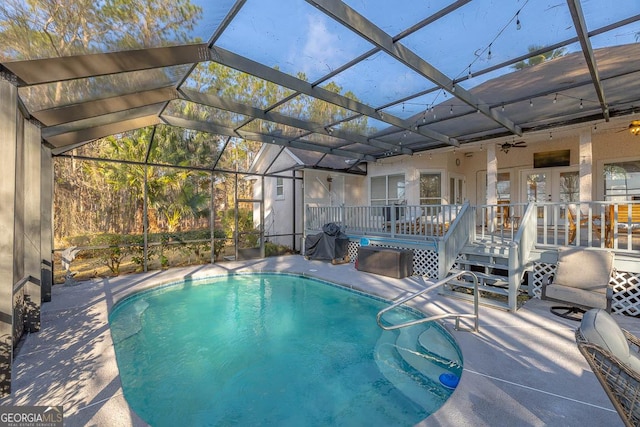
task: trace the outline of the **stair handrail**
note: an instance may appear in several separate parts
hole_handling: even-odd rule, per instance
[[[462,330],[478,332],[479,328],[478,314],[479,308],[479,302],[478,279],[477,275],[470,271],[466,270],[462,270],[446,277],[437,282],[406,297],[381,310],[376,317],[377,324],[384,330],[393,330],[418,324],[443,319],[454,317],[456,318],[455,327],[456,330]],[[382,316],[387,312],[417,297],[443,285],[453,278],[459,278],[463,276],[471,276],[474,284],[474,314],[464,313],[445,313],[431,316],[395,325],[386,325],[382,324]],[[460,318],[474,318],[474,328],[460,328]]]

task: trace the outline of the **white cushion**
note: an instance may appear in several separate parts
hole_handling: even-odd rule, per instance
[[[559,248],[557,267],[553,282],[554,284],[598,292],[605,293],[612,273],[614,256],[613,252],[604,251],[588,250],[580,248]]]
[[[591,309],[584,314],[580,326],[580,330],[584,338],[590,343],[595,344],[616,356],[620,361],[628,366],[635,371],[640,373],[640,359],[630,352],[629,345],[623,332],[613,317],[603,309]]]
[[[551,284],[546,287],[546,297],[557,300],[570,302],[578,305],[595,308],[607,309],[607,300],[605,292],[595,292],[582,289],[565,286]]]

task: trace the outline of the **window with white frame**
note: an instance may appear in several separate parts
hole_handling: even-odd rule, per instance
[[[281,177],[277,177],[276,180],[276,199],[281,200],[285,199],[284,194],[284,179]]]
[[[498,201],[504,201],[509,202],[511,199],[511,190],[510,185],[511,187],[510,172],[499,172],[497,175],[496,189],[497,193],[497,197]]]
[[[371,178],[371,205],[390,205],[395,203],[399,203],[405,200],[405,178],[404,174],[396,174],[394,175],[390,175],[374,177]]]
[[[604,192],[605,200],[617,201],[636,200],[640,200],[640,160],[627,161],[604,164]]]
[[[430,204],[435,205],[442,204],[442,177],[440,172],[434,172],[430,173],[420,173],[420,205],[428,205]]]

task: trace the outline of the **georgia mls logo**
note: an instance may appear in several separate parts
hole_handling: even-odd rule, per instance
[[[0,427],[63,427],[63,410],[62,406],[0,406]]]

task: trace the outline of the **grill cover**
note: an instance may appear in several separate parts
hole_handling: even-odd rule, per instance
[[[308,235],[305,240],[305,258],[317,260],[331,260],[344,258],[347,255],[349,238],[341,229],[340,226],[334,223],[328,223],[323,226],[323,232],[313,235]]]

